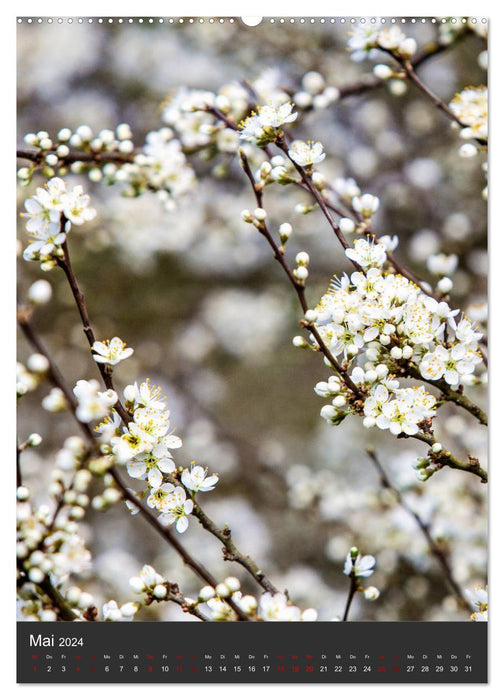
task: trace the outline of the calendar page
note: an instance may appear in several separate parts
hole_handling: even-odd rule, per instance
[[[17,18],[18,346],[17,383],[17,680],[19,684],[76,683],[482,684],[487,682],[488,556],[487,354],[487,17],[308,16],[298,17],[21,16]]]

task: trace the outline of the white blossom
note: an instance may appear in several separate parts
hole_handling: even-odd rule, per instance
[[[311,141],[305,142],[300,140],[296,140],[291,145],[289,151],[289,156],[294,162],[303,167],[306,167],[323,161],[326,155],[323,146],[320,142],[315,142]]]
[[[180,479],[186,488],[194,492],[202,491],[203,493],[214,489],[219,477],[215,474],[207,477],[208,469],[200,466],[192,466],[190,470],[185,468]]]
[[[487,122],[488,114],[488,90],[486,86],[482,85],[476,87],[467,87],[455,96],[448,106],[458,119],[465,125],[461,130],[460,134],[462,138],[472,138],[486,140],[488,135],[488,126]]]
[[[375,557],[371,555],[363,555],[358,554],[354,560],[350,551],[347,555],[344,566],[343,573],[347,576],[353,575],[356,577],[368,577],[373,574],[376,563]]]
[[[102,363],[112,365],[116,365],[121,361],[129,357],[133,354],[133,348],[127,348],[125,343],[119,337],[115,337],[111,340],[99,341],[94,341],[92,348],[95,352],[93,355],[93,359],[98,363]]]
[[[193,504],[192,500],[187,498],[185,491],[182,487],[173,487],[173,491],[167,492],[166,498],[162,501],[161,514],[158,519],[164,524],[169,525],[176,522],[176,528],[179,533],[183,533],[187,529],[189,522],[187,516],[193,511]],[[165,486],[172,486],[170,483]]]
[[[386,260],[386,249],[384,244],[379,242],[374,242],[370,240],[363,239],[354,240],[354,247],[345,249],[345,255],[351,260],[357,262],[360,266],[365,268],[370,267],[381,267]]]
[[[76,415],[82,422],[88,422],[102,418],[107,414],[112,406],[117,402],[118,398],[116,392],[110,389],[103,392],[99,391],[100,384],[93,379],[89,381],[83,380],[78,380],[73,390],[75,396],[78,404],[76,411]]]

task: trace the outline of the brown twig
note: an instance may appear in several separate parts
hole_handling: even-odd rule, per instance
[[[475,457],[469,454],[467,463],[455,457],[450,451],[444,450],[441,453],[434,455],[433,461],[437,464],[439,469],[445,466],[468,473],[472,473],[480,478],[482,483],[488,483],[488,474],[481,466],[479,460]],[[433,434],[418,432],[416,434],[409,436],[402,433],[397,437],[401,438],[406,437],[412,437],[432,447],[437,441]]]
[[[309,308],[306,299],[304,285],[299,282],[295,277],[282,252],[276,243],[265,221],[260,221],[257,226],[258,231],[264,236],[274,253],[274,257],[280,264],[294,288],[298,297],[303,313]],[[320,350],[328,360],[347,386],[354,394],[356,398],[362,398],[362,393],[333,355],[322,339],[315,325],[306,321],[302,323],[312,334],[316,341]],[[262,191],[256,185],[247,157],[242,151],[240,155],[243,169],[249,180],[255,195],[257,206],[262,209]]]
[[[347,622],[350,609],[354,596],[358,589],[358,586],[355,574],[351,571],[350,578],[350,586],[345,608],[342,620],[343,622]]]
[[[62,246],[64,257],[58,259],[58,264],[63,270],[67,278],[69,284],[81,318],[83,330],[92,351],[96,339],[91,324],[83,292],[81,291],[71,263],[67,242],[65,241]],[[107,389],[115,391],[112,379],[112,370],[110,366],[100,363],[96,363]],[[132,417],[118,398],[114,408],[117,412],[126,426],[127,426]]]
[[[147,506],[127,488],[115,467],[112,467],[109,471],[122,495],[124,500],[134,504],[153,528],[160,534],[167,543],[174,548],[187,566],[204,582],[214,587],[218,582],[203,565],[191,556],[169,529],[163,526]],[[69,405],[73,416],[83,432],[92,450],[96,450],[96,437],[87,423],[84,423],[77,418],[76,411],[77,407],[74,398],[68,388],[64,379],[35,333],[25,316],[21,327],[28,340],[37,351],[44,355],[49,361],[53,371],[49,375],[50,381],[70,398]],[[234,609],[241,620],[249,619],[236,605]]]
[[[432,536],[429,524],[424,521],[416,511],[411,508],[399,490],[392,483],[378,457],[374,448],[368,447],[366,451],[377,471],[380,477],[380,482],[382,487],[387,489],[393,493],[398,503],[417,523],[428,545],[431,554],[435,557],[444,573],[448,583],[456,595],[459,605],[472,612],[471,608],[464,596],[460,587],[454,578],[448,559],[445,553]]]
[[[51,601],[57,612],[58,618],[63,621],[74,621],[79,617],[71,608],[55,586],[51,583],[50,578],[46,575],[42,581],[32,584],[39,588]],[[17,584],[18,588],[29,582],[23,560],[18,559],[17,563],[20,575]]]

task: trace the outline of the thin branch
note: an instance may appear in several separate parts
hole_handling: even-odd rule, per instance
[[[21,459],[22,447],[17,443],[16,450],[16,489],[23,485],[21,466]]]
[[[439,401],[446,402],[450,402],[454,403],[465,410],[472,415],[483,425],[488,426],[488,419],[485,411],[469,399],[465,394],[453,389],[443,380],[432,380],[424,378],[412,363],[408,363],[408,367],[404,370],[407,372],[406,376],[413,377],[439,389],[441,393]]]
[[[299,282],[295,277],[282,252],[276,243],[265,221],[261,221],[257,227],[260,233],[265,237],[273,251],[275,259],[279,262],[294,288],[297,294],[303,313],[309,308],[306,299],[304,285]],[[354,394],[356,398],[362,398],[362,393],[333,355],[322,339],[317,329],[314,324],[304,321],[303,324],[311,332],[317,343],[320,350],[328,360],[347,386]],[[262,191],[257,188],[246,154],[241,152],[241,160],[244,171],[250,182],[256,198],[257,206],[262,208]]]
[[[348,97],[357,96],[367,92],[384,86],[388,81],[370,74],[365,76],[361,80],[351,83],[349,83],[338,86],[339,96],[338,102]],[[431,59],[454,47],[462,38],[468,35],[469,30],[465,27],[451,44],[442,44],[438,42],[430,42],[417,52],[411,61],[412,66],[416,69]]]
[[[437,543],[432,536],[429,524],[425,522],[416,511],[412,509],[404,498],[402,494],[391,482],[383,466],[378,458],[374,448],[369,447],[366,451],[379,474],[381,486],[391,491],[395,496],[399,505],[416,521],[428,545],[431,554],[435,557],[444,573],[447,581],[457,598],[459,605],[472,612],[471,608],[464,596],[460,587],[454,578],[449,561],[444,551]]]
[[[347,622],[350,609],[354,596],[358,589],[358,586],[355,575],[353,572],[350,575],[350,587],[342,621]]]
[[[193,497],[193,509],[192,513],[199,521],[203,528],[213,534],[224,546],[223,550],[224,558],[229,561],[235,561],[248,571],[249,573],[265,591],[275,594],[279,592],[263,571],[259,567],[250,556],[243,554],[235,545],[231,537],[231,532],[230,528],[226,526],[221,530],[202,509]],[[187,491],[188,496],[191,497],[191,493]]]
[[[124,154],[119,151],[101,152],[83,152],[73,151],[64,156],[57,156],[62,164],[69,165],[78,162],[100,165],[110,163],[121,165],[134,162],[134,154]],[[47,156],[53,154],[58,155],[56,149],[51,149],[46,151],[26,149],[17,149],[16,156],[20,159],[28,160],[40,166],[45,160]]]
[[[301,177],[306,187],[316,201],[343,248],[346,249],[351,247],[338,226],[331,213],[324,198],[316,187],[304,168],[299,165],[295,160],[291,158],[288,147],[283,137],[277,137],[276,144],[285,154],[296,170]],[[352,263],[357,270],[362,271],[362,267],[357,262],[352,260]]]
[[[61,390],[75,419],[88,440],[94,441],[94,435],[88,423],[83,422],[77,417],[76,412],[77,405],[75,397],[67,385],[59,370],[51,358],[49,353],[40,339],[35,332],[31,324],[31,310],[27,307],[18,307],[17,319],[19,326],[28,342],[37,352],[45,357],[48,362],[47,377],[53,385]]]
[[[92,350],[94,343],[96,339],[91,324],[83,292],[81,291],[71,263],[67,242],[65,241],[62,246],[64,257],[58,259],[58,265],[63,269],[68,281],[81,318],[84,333]],[[94,363],[97,364],[105,385],[107,389],[114,391],[114,387],[112,379],[112,370],[110,366],[99,363]],[[114,408],[127,426],[131,419],[131,415],[124,407],[118,397]]]
[[[42,581],[34,584],[37,587],[50,599],[57,613],[59,619],[65,621],[73,621],[78,619],[78,615],[74,612],[60,593],[50,580],[50,578],[46,575]],[[18,588],[29,582],[26,570],[24,567],[24,562],[18,559],[18,566],[20,573],[20,577],[18,581]]]
[[[163,526],[147,506],[126,487],[115,467],[109,470],[125,501],[129,501],[135,505],[149,523],[163,538],[169,544],[175,549],[186,565],[194,571],[202,581],[214,587],[219,583],[204,566],[191,556],[169,529]],[[76,405],[62,376],[48,355],[26,318],[22,327],[25,332],[28,328],[27,338],[34,348],[48,359],[53,369],[49,376],[51,382],[67,396],[71,397],[69,404],[72,414],[82,430],[90,446],[94,449],[96,445],[96,437],[91,430],[88,424],[79,420],[76,415]],[[250,619],[231,600],[230,604],[240,619],[245,620]]]
[[[475,457],[469,454],[467,463],[455,457],[449,450],[444,450],[440,453],[435,455],[434,462],[438,465],[438,469],[447,466],[453,469],[459,470],[476,475],[480,478],[482,483],[488,483],[488,474],[481,466],[479,460]],[[430,433],[425,433],[419,432],[414,435],[410,436],[401,433],[398,438],[412,437],[432,447],[437,441],[435,437]]]
[[[161,585],[166,586],[166,594],[165,598],[156,598],[153,596],[149,596],[144,604],[146,607],[154,603],[160,603],[165,601],[177,604],[184,612],[192,615],[204,622],[212,622],[212,620],[204,615],[198,608],[198,602],[189,603],[180,592],[179,588],[177,583],[173,583],[165,580]]]

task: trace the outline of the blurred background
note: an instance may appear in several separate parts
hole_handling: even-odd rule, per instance
[[[412,508],[431,523],[432,532],[449,556],[455,578],[463,589],[486,581],[487,536],[486,489],[476,477],[445,469],[425,483],[418,482],[411,464],[427,452],[419,442],[394,439],[388,432],[364,430],[359,419],[350,417],[339,427],[328,426],[318,415],[324,402],[312,389],[329,374],[317,354],[294,348],[291,341],[298,334],[300,313],[295,297],[257,230],[241,221],[240,212],[256,204],[235,156],[218,154],[212,160],[197,154],[189,158],[199,182],[174,211],[166,211],[154,193],[125,199],[119,187],[93,183],[84,176],[68,175],[69,184],[83,184],[99,214],[93,222],[71,232],[70,251],[98,339],[120,336],[136,353],[113,372],[117,388],[148,377],[166,393],[173,424],[184,445],[174,456],[178,465],[201,464],[221,476],[217,488],[198,500],[218,525],[230,524],[237,545],[256,560],[280,590],[287,589],[296,605],[316,607],[324,621],[343,613],[349,582],[342,572],[345,555],[353,544],[377,558],[376,574],[368,581],[382,592],[377,602],[356,601],[350,618],[366,620],[466,620],[414,520],[382,486],[364,447],[373,443],[385,468]],[[375,61],[353,62],[346,46],[350,24],[266,21],[256,28],[209,19],[202,23],[103,23],[21,24],[18,28],[18,141],[22,147],[24,133],[88,125],[95,131],[130,123],[135,145],[143,145],[146,132],[163,127],[161,103],[180,86],[216,91],[223,83],[268,81],[295,95],[307,71],[318,71],[329,85],[341,88],[370,74]],[[320,169],[331,183],[342,177],[355,179],[362,191],[380,196],[381,206],[372,223],[379,235],[399,235],[398,258],[432,283],[424,262],[434,252],[455,253],[459,259],[451,305],[464,309],[485,330],[487,266],[485,180],[481,157],[460,158],[458,130],[413,87],[391,83],[307,112],[291,126],[294,137],[322,141],[328,154]],[[97,602],[132,599],[128,580],[147,562],[192,596],[200,583],[144,522],[119,505],[105,513],[89,510],[83,528],[95,565],[78,584],[95,595]],[[53,301],[36,312],[34,323],[71,387],[79,379],[98,378],[66,281],[58,270],[48,273],[20,258],[18,280],[20,302],[35,279],[47,278],[53,286]],[[309,200],[292,187],[266,189],[265,204],[274,226],[288,220],[295,229],[286,253],[292,264],[299,249],[311,254],[308,302],[314,307],[334,275],[350,268],[320,212],[301,215],[294,207]],[[47,500],[47,483],[63,439],[77,432],[70,415],[46,413],[39,404],[51,387],[44,383],[20,402],[18,424],[19,439],[36,430],[45,438],[41,447],[23,454],[22,470],[38,504]],[[422,80],[447,103],[465,86],[485,84],[485,42],[477,26],[420,68]],[[486,468],[486,433],[473,417],[445,406],[440,409],[439,438],[459,455],[476,454]],[[259,593],[240,567],[222,561],[219,543],[192,520],[182,542],[220,579],[232,574],[240,578],[244,592]],[[419,22],[401,27],[420,46],[450,38],[450,27]],[[162,605],[142,611],[143,619],[180,619],[177,606]],[[35,179],[28,188],[19,188],[19,206],[44,181]],[[25,363],[31,351],[20,337],[19,360]],[[470,395],[484,406],[486,391],[475,388]],[[27,237],[21,219],[18,234],[24,249]]]

